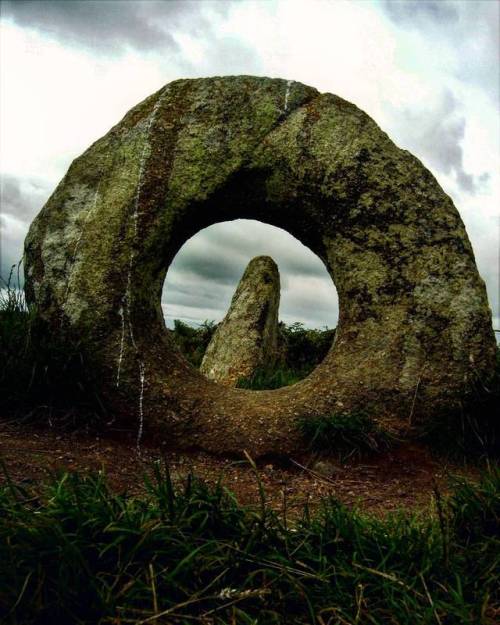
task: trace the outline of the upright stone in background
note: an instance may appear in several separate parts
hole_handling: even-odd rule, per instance
[[[280,295],[280,280],[278,268],[273,259],[267,256],[259,256],[251,260],[247,267],[234,295],[228,312],[215,333],[204,356],[200,369],[207,377],[227,386],[235,386],[239,379],[249,377],[259,368],[273,366],[277,356],[278,314]]]

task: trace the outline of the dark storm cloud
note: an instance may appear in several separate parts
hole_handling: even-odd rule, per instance
[[[207,254],[200,250],[196,250],[182,255],[176,263],[175,266],[176,271],[181,274],[190,274],[203,280],[207,280],[219,284],[232,284],[241,277],[239,269],[238,257],[232,257],[229,251],[221,249],[219,256],[207,258]]]
[[[445,69],[463,84],[480,89],[498,105],[499,99],[498,51],[499,47],[498,6],[497,2],[459,2],[443,0],[425,0],[415,1],[385,0],[382,5],[387,15],[403,32],[410,31],[419,35],[432,56],[427,60],[433,65],[429,69],[434,70],[434,61],[439,68],[442,56]],[[438,105],[426,108],[424,103],[415,101],[411,109],[397,112],[404,124],[399,129],[400,136],[409,149],[421,157],[437,171],[454,175],[460,189],[472,195],[484,189],[489,180],[490,174],[486,172],[476,176],[469,173],[464,164],[463,142],[466,131],[466,120],[460,100],[444,88]],[[451,49],[454,53],[450,58]]]
[[[384,0],[383,5],[387,13],[394,21],[405,24],[408,23],[415,25],[419,22],[433,21],[438,22],[457,22],[459,18],[457,10],[453,3],[442,0],[416,0],[412,2],[407,0]]]
[[[292,274],[313,277],[322,277],[325,273],[325,267],[318,257],[285,230],[252,220],[241,219],[219,225],[215,228],[209,228],[203,233],[204,239],[203,248],[196,249],[198,253],[205,254],[207,244],[211,247],[212,261],[222,264],[229,253],[232,264],[239,264],[243,270],[250,258],[256,255],[266,255],[272,250],[272,255],[286,271]],[[188,247],[190,254],[195,251]]]
[[[128,47],[143,51],[158,50],[175,52],[179,49],[171,32],[179,28],[195,35],[202,34],[209,26],[202,9],[207,6],[216,14],[226,11],[226,2],[205,3],[185,0],[152,1],[138,2],[115,0],[43,0],[39,1],[19,0],[5,0],[2,4],[2,15],[11,19],[21,27],[32,28],[49,35],[67,44],[110,53],[117,53]]]
[[[177,274],[174,279],[174,284],[170,286],[166,294],[169,303],[183,306],[192,307],[211,308],[215,310],[221,308],[221,304],[227,300],[231,295],[234,289],[234,285],[238,283],[239,277],[234,283],[226,285],[220,285],[219,283],[207,280],[200,276],[192,277],[191,280],[184,280],[182,274]]]
[[[35,180],[29,180],[25,181],[8,174],[2,174],[0,181],[0,212],[5,215],[9,215],[23,222],[30,222],[36,214],[42,207],[48,197],[50,190],[47,184],[43,182]]]
[[[239,239],[236,240],[240,243],[239,249],[235,249],[230,245],[226,245],[225,241],[227,237],[222,235],[217,246],[213,246],[211,241],[207,241],[205,249],[198,247],[194,249],[186,249],[173,266],[178,273],[185,275],[189,274],[219,284],[232,284],[240,278],[247,264],[252,257],[260,254],[264,247],[261,243],[260,249],[256,247],[250,242]],[[295,247],[291,243],[288,247],[282,244],[274,254],[280,262],[280,267],[288,273],[298,276],[307,276],[311,277],[324,275],[325,269],[321,262],[317,258],[301,255],[297,256]]]
[[[401,131],[405,134],[407,146],[418,155],[424,158],[435,169],[446,174],[454,174],[460,189],[473,195],[488,182],[489,176],[487,172],[475,177],[464,169],[464,156],[462,144],[465,135],[466,123],[465,119],[460,113],[459,101],[448,91],[443,94],[440,103],[431,110],[414,108],[399,112],[399,118],[404,125]]]
[[[13,176],[2,174],[0,182],[0,275],[5,278],[9,274],[11,266],[17,264],[22,258],[22,244],[32,220],[42,207],[49,195],[51,189],[44,181],[32,180],[23,181]]]
[[[177,74],[186,77],[238,74],[245,68],[245,73],[260,74],[263,70],[262,61],[256,49],[219,28],[220,24],[233,2],[220,0],[145,0],[141,1],[107,0],[43,0],[39,1],[5,0],[2,4],[2,16],[13,21],[20,27],[36,30],[65,44],[99,54],[118,55],[131,49],[144,53],[153,52],[161,56],[159,62],[170,71],[174,65]],[[186,55],[176,41],[176,36],[188,34],[202,50],[193,58]]]

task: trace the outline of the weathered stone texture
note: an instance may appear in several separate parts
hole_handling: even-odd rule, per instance
[[[280,294],[280,281],[278,268],[273,259],[267,256],[259,256],[250,261],[236,290],[227,314],[217,329],[207,349],[200,368],[201,372],[211,379],[228,386],[235,386],[240,378],[248,378],[259,368],[271,367],[275,363],[277,355],[278,317]]]
[[[476,379],[486,380],[493,368],[495,345],[485,287],[477,272],[472,248],[457,210],[429,171],[409,152],[399,149],[371,118],[351,103],[293,81],[241,76],[174,81],[144,101],[76,160],[33,223],[26,240],[26,296],[37,308],[41,319],[81,347],[94,364],[110,409],[133,430],[144,420],[145,433],[153,433],[181,446],[199,446],[218,452],[286,453],[302,445],[296,424],[298,417],[360,409],[400,430],[455,409]],[[292,387],[255,393],[215,384],[190,367],[170,343],[159,304],[166,270],[183,243],[200,229],[219,221],[250,217],[285,229],[313,250],[326,264],[339,292],[340,314],[334,346],[321,365],[307,378]]]

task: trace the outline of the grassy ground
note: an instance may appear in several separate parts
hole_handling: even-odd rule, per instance
[[[331,499],[325,500],[321,509],[311,516],[306,508],[301,518],[292,522],[263,505],[257,511],[244,508],[221,486],[209,488],[191,477],[177,492],[172,486],[169,475],[158,463],[147,482],[147,495],[129,496],[109,491],[104,475],[85,476],[63,474],[47,485],[26,488],[10,483],[0,492],[0,613],[5,623],[20,625],[43,624],[205,623],[210,624],[391,624],[492,625],[500,619],[499,573],[500,561],[499,519],[500,511],[500,471],[490,468],[478,485],[456,482],[452,498],[442,499],[437,492],[433,515],[390,515],[381,520],[347,509]]]
[[[434,624],[492,625],[500,621],[499,572],[500,473],[492,461],[480,484],[457,480],[451,498],[442,496],[436,487],[432,506],[416,512],[372,516],[344,506],[329,495],[321,501],[321,488],[316,483],[317,473],[300,464],[314,482],[300,482],[299,491],[317,498],[314,510],[305,506],[302,514],[266,502],[264,485],[275,494],[287,491],[287,479],[299,483],[297,476],[267,465],[260,479],[251,460],[245,478],[241,469],[230,469],[239,498],[224,486],[177,474],[174,489],[168,472],[157,463],[142,488],[126,494],[122,484],[133,485],[130,475],[111,488],[105,475],[87,470],[92,457],[98,465],[107,453],[111,463],[132,467],[130,456],[116,457],[110,440],[96,453],[68,446],[59,434],[67,424],[80,442],[83,425],[99,438],[99,424],[108,418],[77,346],[72,353],[37,325],[34,312],[26,307],[20,291],[9,284],[0,294],[0,413],[25,434],[0,438],[0,456],[20,470],[12,480],[7,470],[0,485],[0,622],[13,625],[121,625],[127,623],[234,625],[239,624],[397,625]],[[364,454],[401,454],[406,461],[391,472],[392,498],[406,496],[401,477],[408,464],[415,470],[413,485],[423,468],[396,449],[365,415],[325,415],[303,423],[304,444],[318,457],[342,450],[341,457],[357,458],[358,467],[322,464],[334,474],[323,478],[336,496],[351,504],[361,495],[366,507],[374,488],[386,504],[389,498],[388,482],[379,479],[385,463],[368,465]],[[498,389],[480,389],[470,404],[421,435],[447,453],[455,446],[461,458],[493,458],[498,450]],[[263,372],[241,385],[251,388],[275,388],[295,381],[320,359],[331,342],[332,331],[308,331],[299,325],[282,328],[288,355],[279,371]],[[188,358],[199,362],[214,327],[209,323],[199,331],[177,327],[177,337]],[[32,452],[60,462],[63,470],[49,480],[40,480],[29,448]],[[255,472],[255,494],[251,508],[241,503],[250,473]],[[352,480],[357,469],[368,472],[363,479]],[[434,477],[426,473],[427,493]],[[20,441],[17,452],[9,447],[14,440]],[[206,458],[200,474],[214,461]]]

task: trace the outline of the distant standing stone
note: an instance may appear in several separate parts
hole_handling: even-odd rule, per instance
[[[227,314],[215,333],[204,356],[200,369],[207,377],[227,386],[235,386],[240,378],[250,377],[257,369],[274,365],[277,354],[278,316],[280,293],[280,280],[278,268],[273,259],[267,256],[259,256],[250,261],[232,299],[231,305]]]

